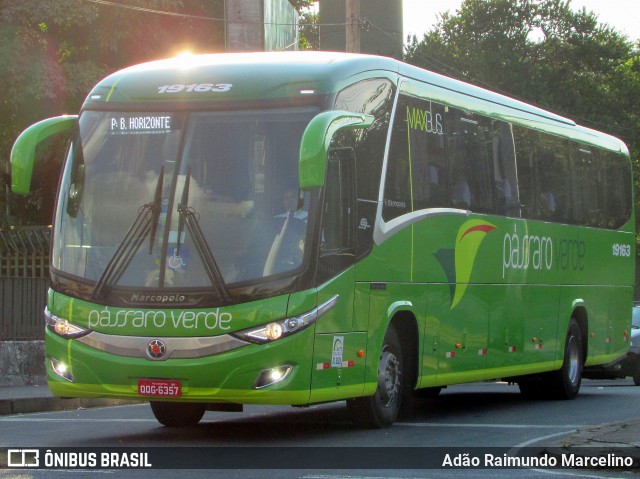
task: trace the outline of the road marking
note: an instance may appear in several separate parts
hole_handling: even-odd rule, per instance
[[[157,423],[157,419],[133,419],[131,418],[127,419],[123,418],[105,419],[77,418],[78,417],[68,418],[54,418],[32,417],[10,416],[12,417],[6,417],[0,418],[0,422],[68,422],[72,421],[72,422],[105,423],[123,422],[124,423],[148,423],[146,422]]]
[[[420,479],[418,478],[412,478],[388,476],[363,476],[345,475],[341,474],[333,475],[313,474],[309,475],[301,476],[302,479]]]
[[[582,474],[575,472],[565,472],[539,469],[534,468],[530,470],[549,475],[563,476],[567,476],[573,478],[579,478],[602,479],[626,479],[622,476],[611,476],[609,475],[603,476],[587,474]]]
[[[531,468],[530,470],[543,474],[559,476],[565,476],[575,478],[600,479],[624,479],[620,477],[616,478],[613,476],[605,476],[589,474],[582,474],[575,471],[567,472],[536,468]],[[517,444],[510,451],[511,455],[517,456],[520,448],[528,447],[537,443],[543,441],[569,435],[577,432],[577,429],[585,426],[576,426],[575,430],[571,430],[539,437]]]
[[[451,427],[460,428],[464,427],[469,428],[492,428],[515,429],[569,429],[569,430],[587,427],[586,425],[541,425],[537,424],[533,425],[529,424],[500,424],[454,423],[396,423],[393,427],[401,427],[405,426],[410,427]],[[567,434],[566,431],[560,434]]]
[[[558,437],[562,436],[566,436],[570,434],[576,433],[578,429],[587,426],[574,426],[572,430],[566,431],[559,433],[552,434],[535,438],[529,440],[518,444],[513,447],[516,451],[521,448],[527,447],[538,442]]]

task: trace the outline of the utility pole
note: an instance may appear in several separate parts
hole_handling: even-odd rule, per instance
[[[346,0],[346,52],[355,53],[360,53],[360,0]]]

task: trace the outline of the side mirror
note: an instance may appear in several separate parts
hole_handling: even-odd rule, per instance
[[[56,134],[71,130],[75,124],[77,119],[77,115],[66,115],[57,117],[46,119],[34,124],[23,131],[14,143],[11,153],[10,159],[11,167],[11,187],[13,192],[18,194],[25,195],[29,193],[31,180],[35,161],[35,152],[38,145],[46,139]]]
[[[342,111],[327,111],[319,114],[312,119],[303,133],[300,150],[299,166],[300,186],[301,190],[310,190],[324,185],[327,165],[327,155],[332,138],[339,131],[349,129],[360,129],[367,128],[373,124],[375,117],[365,114],[359,114]]]

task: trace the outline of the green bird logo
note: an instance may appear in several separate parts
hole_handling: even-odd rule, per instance
[[[461,227],[456,238],[455,249],[455,271],[456,281],[455,292],[452,303],[451,310],[458,304],[464,295],[468,285],[479,248],[488,233],[496,228],[494,225],[480,220],[471,220],[464,223]]]

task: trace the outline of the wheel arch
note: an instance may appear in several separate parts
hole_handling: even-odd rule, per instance
[[[574,318],[577,322],[580,329],[582,342],[583,356],[583,363],[586,363],[588,352],[588,341],[589,337],[588,330],[588,313],[585,304],[581,301],[574,302],[571,318]]]
[[[399,310],[394,313],[389,324],[389,327],[393,326],[398,334],[403,351],[403,358],[405,362],[405,372],[407,380],[406,384],[410,389],[414,389],[417,383],[419,368],[419,331],[417,319],[412,310]]]

